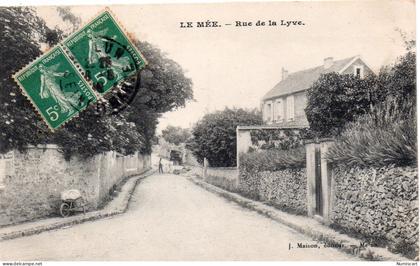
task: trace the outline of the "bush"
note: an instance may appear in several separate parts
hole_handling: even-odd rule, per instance
[[[347,123],[355,121],[360,116],[369,112],[373,106],[380,104],[391,98],[401,106],[407,100],[414,102],[416,101],[416,58],[414,40],[407,43],[407,53],[401,57],[392,65],[383,67],[377,76],[371,75],[361,79],[352,75],[341,75],[337,73],[328,73],[321,76],[308,90],[308,103],[305,111],[311,130],[317,137],[330,137],[339,136]]]
[[[349,166],[375,166],[379,167],[391,164],[398,166],[415,165],[417,161],[417,140],[416,117],[415,106],[411,101],[406,101],[400,104],[395,100],[389,100],[376,106],[367,114],[347,125],[344,131],[337,141],[329,150],[327,154],[327,159],[331,162],[342,164]]]
[[[318,137],[330,137],[339,135],[344,126],[347,122],[354,121],[356,117],[367,112],[371,105],[370,89],[375,82],[374,77],[369,77],[365,79],[361,79],[353,75],[341,75],[334,72],[322,75],[308,90],[308,103],[305,112],[312,131],[316,133]]]
[[[253,169],[259,172],[262,171],[276,171],[288,168],[301,168],[305,167],[306,163],[306,154],[305,147],[301,146],[295,149],[285,150],[266,150],[244,154],[241,155],[241,163],[240,167],[246,169]]]
[[[242,125],[258,125],[262,124],[261,114],[254,110],[250,111],[242,109],[230,109],[226,108],[225,110],[205,115],[194,127],[192,131],[192,137],[186,146],[189,148],[200,163],[203,163],[204,158],[207,158],[211,167],[231,167],[236,165],[236,127]]]

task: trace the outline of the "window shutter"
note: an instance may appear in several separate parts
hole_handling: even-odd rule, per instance
[[[286,102],[287,116],[287,120],[293,120],[294,118],[294,95],[291,95],[287,97]]]

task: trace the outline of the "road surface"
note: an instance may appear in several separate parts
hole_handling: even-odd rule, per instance
[[[331,248],[296,248],[289,250],[289,243],[295,247],[297,243],[312,244],[316,242],[299,233],[268,218],[243,208],[236,204],[209,192],[195,185],[181,176],[164,174],[148,177],[139,184],[134,193],[127,212],[121,215],[73,226],[69,228],[46,232],[37,235],[0,242],[0,260],[196,260],[352,260],[356,259]]]

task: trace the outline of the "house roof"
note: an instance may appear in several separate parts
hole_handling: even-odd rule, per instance
[[[308,89],[323,73],[337,72],[339,73],[347,69],[350,64],[354,61],[360,57],[358,56],[349,57],[349,58],[333,61],[333,65],[326,70],[323,65],[316,67],[292,73],[289,74],[286,79],[281,81],[276,85],[268,92],[263,96],[263,100],[266,100],[280,96],[290,94],[295,92],[302,91]]]

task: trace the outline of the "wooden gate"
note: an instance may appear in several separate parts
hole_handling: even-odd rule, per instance
[[[315,213],[318,215],[322,216],[323,214],[323,210],[322,191],[322,178],[321,173],[322,175],[321,166],[321,151],[319,146],[315,147]]]

